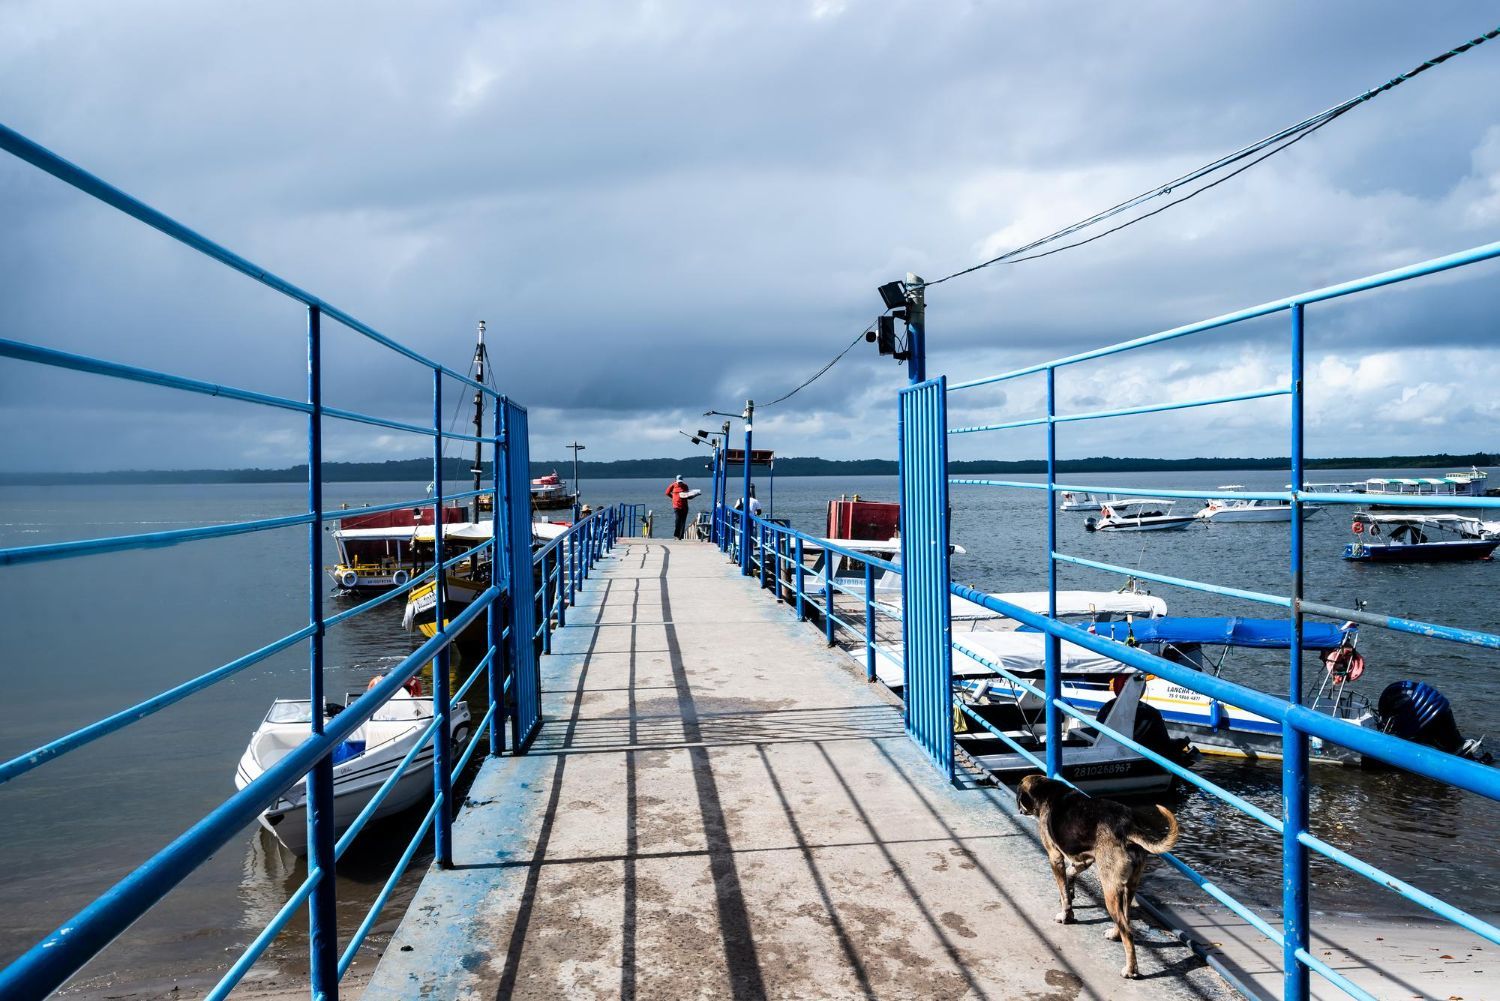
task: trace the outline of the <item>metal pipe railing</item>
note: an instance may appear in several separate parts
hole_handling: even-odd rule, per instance
[[[506,523],[530,517],[529,496],[515,497],[498,475],[510,456],[498,419],[493,437],[446,432],[441,427],[443,382],[450,379],[508,407],[499,392],[421,355],[1,125],[0,148],[183,244],[302,303],[307,309],[307,399],[297,400],[0,338],[1,358],[307,415],[307,510],[292,515],[226,524],[0,549],[0,567],[154,548],[302,526],[307,526],[308,624],[300,630],[1,764],[0,784],[138,721],[307,640],[310,717],[308,738],[0,973],[0,996],[31,997],[50,993],[295,784],[308,781],[309,873],[208,995],[225,998],[304,903],[309,907],[310,987],[315,996],[335,1000],[340,979],[431,827],[439,866],[451,865],[452,784],[470,762],[487,730],[491,753],[503,751],[503,727],[512,681],[503,655],[515,640],[501,619],[510,593],[501,587]],[[433,565],[383,594],[331,615],[323,609],[322,523],[337,518],[423,507],[433,508]],[[335,512],[323,510],[322,428],[326,418],[423,436],[433,440],[433,496]],[[323,719],[323,638],[327,629],[397,599],[434,582],[435,633],[340,714]],[[434,803],[361,924],[340,955],[336,929],[334,865],[432,741]],[[331,752],[429,662],[433,663],[433,718],[402,761],[335,841]],[[426,368],[432,380],[432,423],[428,425],[323,405],[323,321],[337,322]],[[541,571],[543,592],[553,596],[559,622],[590,567],[614,545],[621,517],[612,507],[583,520],[526,565]],[[493,538],[449,558],[444,551],[444,504],[493,491]],[[490,443],[494,449],[492,487],[445,495],[443,487],[444,447],[451,442]],[[491,585],[449,620],[446,610],[446,571],[488,553],[493,573]],[[451,697],[448,656],[454,637],[479,621],[484,615],[488,650]],[[482,675],[488,678],[486,709],[466,750],[453,762],[451,709],[470,695]]]

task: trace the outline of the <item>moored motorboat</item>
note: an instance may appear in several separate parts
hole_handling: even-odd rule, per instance
[[[1101,514],[1099,518],[1090,517],[1085,522],[1086,531],[1144,531],[1185,529],[1197,520],[1193,515],[1172,515],[1173,502],[1169,500],[1148,498],[1113,500],[1101,505]]]
[[[350,514],[340,519],[329,532],[338,553],[336,564],[327,570],[334,584],[343,591],[378,590],[401,586],[430,566],[430,557],[424,561],[420,548],[414,545],[414,534],[425,525],[429,541],[435,513],[430,505],[413,508]],[[468,507],[450,504],[443,507],[444,524],[454,524],[469,519]]]
[[[433,701],[406,690],[397,693],[333,751],[335,831],[339,834],[345,832],[406,757],[433,719]],[[244,788],[311,736],[311,704],[308,700],[276,699],[252,737],[238,765],[235,778],[237,788]],[[300,781],[283,791],[277,801],[258,816],[261,826],[296,855],[307,854],[306,784]],[[372,815],[372,819],[396,814],[432,794],[433,745],[431,740],[416,754]],[[470,729],[470,711],[461,700],[450,712],[450,739],[456,749],[467,740]],[[338,714],[344,707],[332,703],[321,708],[325,722]],[[351,703],[364,693],[350,693],[345,704]]]
[[[960,691],[954,716],[956,745],[994,779],[1011,785],[1038,771],[1033,761],[1011,746],[1001,734],[1038,758],[1046,758],[1045,715],[1040,700],[1025,694],[1018,700],[988,701],[982,690]],[[1176,776],[1140,753],[1078,719],[1065,717],[1061,731],[1061,776],[1085,792],[1118,795],[1158,793],[1172,788]],[[1118,695],[1096,711],[1094,719],[1181,766],[1192,760],[1186,742],[1170,737],[1162,726],[1159,713],[1140,702],[1146,687],[1143,674],[1121,679]]]
[[[1369,496],[1371,507],[1393,506],[1382,503],[1382,499],[1388,497],[1426,497],[1459,499],[1484,496],[1487,491],[1487,473],[1472,466],[1469,471],[1448,473],[1441,477],[1399,477],[1371,478],[1364,481],[1362,492]]]
[[[533,507],[538,510],[555,510],[571,507],[575,500],[575,493],[569,491],[555,470],[548,474],[530,480],[530,493]]]
[[[1244,499],[1212,499],[1194,515],[1199,520],[1216,523],[1255,523],[1278,522],[1287,523],[1291,521],[1293,509],[1291,504],[1273,500],[1248,498]],[[1309,505],[1302,505],[1301,514],[1304,521],[1318,513],[1322,509]],[[1236,484],[1217,487],[1218,491],[1231,491],[1244,489]]]
[[[1320,657],[1326,672],[1317,691],[1309,693],[1308,704],[1317,711],[1369,729],[1387,732],[1458,755],[1488,761],[1480,740],[1465,740],[1459,734],[1446,699],[1434,690],[1413,690],[1417,682],[1399,681],[1387,687],[1377,706],[1354,686],[1365,670],[1364,658],[1356,649],[1358,634],[1354,624],[1303,623],[1302,648]],[[1152,620],[1129,620],[1095,624],[1090,631],[1204,673],[1223,675],[1231,649],[1287,650],[1293,643],[1290,620],[1170,616]],[[1282,748],[1281,724],[1154,675],[1147,679],[1143,702],[1160,713],[1172,737],[1187,739],[1201,753],[1254,760],[1280,760]],[[1061,697],[1082,710],[1099,710],[1112,696],[1112,686],[1121,673],[1134,671],[1107,656],[1067,642],[1060,643]],[[1045,669],[1045,635],[1027,631],[956,636],[954,645],[1022,677],[1040,678]],[[1311,761],[1349,765],[1371,764],[1353,750],[1315,739],[1309,748]],[[985,686],[990,700],[1025,699],[1025,692],[1004,681],[987,681]],[[956,659],[953,673],[970,687],[989,672],[968,668],[961,673]],[[1410,696],[1395,694],[1412,688]]]
[[[1357,540],[1345,545],[1343,559],[1360,562],[1401,563],[1441,562],[1490,559],[1494,550],[1500,545],[1500,526],[1471,517],[1452,514],[1372,514],[1357,512],[1350,527]]]
[[[1063,491],[1060,495],[1059,510],[1064,511],[1098,511],[1103,503],[1107,502],[1107,498],[1092,493]]]

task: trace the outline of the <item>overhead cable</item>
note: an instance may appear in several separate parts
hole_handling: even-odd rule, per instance
[[[1337,105],[1274,133],[1104,210],[1008,252],[925,283],[923,287],[935,285],[999,264],[1031,260],[1088,243],[1173,207],[1267,159],[1363,103],[1485,42],[1500,36],[1500,26],[1419,64],[1412,69]],[[1090,238],[1039,255],[1030,252],[1126,212],[1150,200],[1170,195],[1177,189],[1251,157],[1250,163],[1159,208]]]
[[[861,341],[865,339],[866,333],[872,329],[874,325],[873,321],[864,327],[856,337],[841,351],[837,355],[811,376],[792,390],[780,397],[767,403],[757,404],[757,408],[761,409],[781,403],[789,399],[824,375]]]

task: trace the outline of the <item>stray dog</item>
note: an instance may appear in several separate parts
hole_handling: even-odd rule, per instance
[[[1073,922],[1073,881],[1078,874],[1097,862],[1105,906],[1114,923],[1104,937],[1123,942],[1126,960],[1121,974],[1128,979],[1139,976],[1130,924],[1130,907],[1150,854],[1160,854],[1171,849],[1178,839],[1179,829],[1174,813],[1161,806],[1134,808],[1106,799],[1090,798],[1059,781],[1033,774],[1022,779],[1016,794],[1020,812],[1037,817],[1041,838],[1058,885],[1063,909],[1055,918],[1060,924]]]

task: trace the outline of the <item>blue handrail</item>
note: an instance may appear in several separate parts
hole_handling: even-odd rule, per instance
[[[1055,501],[1049,504],[1047,549],[1049,608],[1055,610],[1058,565],[1071,565],[1286,609],[1293,622],[1286,695],[1279,696],[1247,688],[1014,605],[954,582],[951,593],[1045,633],[1049,647],[1066,641],[1220,702],[1252,712],[1282,726],[1282,817],[1278,817],[1117,732],[1061,697],[1058,657],[1050,651],[1040,687],[1018,677],[955,637],[951,649],[1041,700],[1047,712],[1047,760],[1043,760],[953,697],[953,711],[1007,744],[1046,773],[1058,776],[1065,755],[1059,736],[1062,717],[1079,720],[1281,835],[1283,896],[1279,928],[1179,858],[1165,856],[1171,866],[1282,949],[1284,997],[1300,1001],[1309,995],[1308,973],[1315,973],[1351,997],[1368,998],[1372,995],[1309,951],[1308,854],[1309,850],[1498,945],[1500,927],[1313,835],[1308,829],[1308,762],[1310,738],[1341,746],[1369,758],[1490,799],[1500,799],[1500,770],[1329,716],[1302,704],[1302,617],[1307,614],[1356,620],[1413,635],[1491,649],[1500,648],[1500,634],[1339,608],[1303,600],[1301,510],[1305,504],[1358,505],[1371,503],[1370,495],[1306,489],[1303,426],[1303,374],[1305,305],[1500,258],[1500,242],[1490,244],[1112,345],[994,375],[948,384],[951,392],[1042,374],[1048,381],[1047,413],[942,429],[943,436],[1043,426],[1048,428],[1048,470],[1038,481],[950,476],[947,483],[1060,493],[1064,491],[1198,499],[1267,500],[1291,505],[1290,594],[1281,596],[1078,557],[1058,551]],[[1147,486],[1060,483],[1057,479],[1055,429],[1060,424],[1240,403],[1287,396],[1291,414],[1291,486],[1282,491],[1173,490]],[[1201,399],[1064,414],[1056,413],[1054,380],[1057,369],[1224,327],[1284,310],[1291,316],[1291,379],[1288,385]],[[748,566],[782,565],[786,544],[825,546],[832,552],[880,565],[885,562],[731,509],[724,514],[723,546]],[[818,613],[831,643],[837,629],[868,643],[872,627],[860,630],[834,613],[831,597],[837,591],[863,600],[867,618],[894,612],[866,593],[824,579],[821,587],[803,588],[800,554],[792,580],[799,620],[804,604]],[[1500,508],[1500,497],[1379,495],[1379,503],[1399,508]],[[926,620],[902,623],[905,630],[933,628]],[[903,477],[926,475],[920,471],[903,469]],[[884,563],[883,570],[901,573],[901,567]],[[932,693],[902,694],[929,699]]]
[[[1283,997],[1300,1001],[1309,995],[1308,972],[1315,972],[1352,997],[1371,996],[1309,952],[1311,913],[1308,904],[1308,850],[1312,851],[1493,942],[1500,942],[1500,931],[1487,922],[1313,836],[1308,830],[1308,749],[1311,736],[1492,799],[1500,798],[1500,771],[1334,718],[1302,705],[1302,615],[1341,616],[1344,610],[1303,600],[1302,506],[1306,504],[1359,505],[1371,502],[1367,495],[1305,489],[1303,374],[1305,306],[1500,257],[1500,243],[1492,243],[1409,266],[1304,293],[1172,329],[999,374],[949,384],[950,392],[987,386],[1030,375],[1047,375],[1048,414],[945,430],[951,434],[1045,425],[1049,431],[1049,462],[1045,482],[951,477],[948,482],[1049,492],[1048,586],[1055,597],[1057,565],[1068,564],[1289,609],[1293,624],[1286,697],[1270,696],[1117,644],[1051,618],[1016,608],[955,584],[954,593],[1063,639],[1227,704],[1241,707],[1282,724],[1282,819],[1276,825],[1282,836],[1282,928],[1277,930],[1178,859],[1167,860],[1207,892],[1283,948]],[[1059,552],[1055,533],[1056,507],[1051,495],[1062,491],[1187,498],[1260,499],[1291,505],[1290,596],[1267,594],[1086,559]],[[1052,455],[1055,426],[1068,421],[1161,413],[1197,406],[1214,406],[1284,395],[1290,397],[1290,487],[1284,491],[1163,490],[1155,487],[1059,484]],[[1208,399],[1058,416],[1053,408],[1053,381],[1057,369],[1212,330],[1281,311],[1290,313],[1290,385]],[[1046,772],[1057,776],[1061,763],[1058,721],[1063,714],[1079,718],[1177,775],[1180,770],[1086,715],[1060,697],[1056,659],[1048,657],[1045,699],[1049,740]],[[1488,648],[1500,647],[1500,636],[1474,630],[1355,612],[1360,621],[1412,634]],[[1500,508],[1500,497],[1381,495],[1378,502],[1401,508]],[[1189,779],[1201,789],[1262,822],[1272,818],[1226,791]]]
[[[0,339],[0,358],[307,415],[307,509],[296,514],[234,523],[0,549],[0,567],[80,558],[302,526],[308,530],[309,617],[307,625],[242,656],[0,764],[0,785],[93,741],[105,738],[304,641],[308,644],[310,705],[322,706],[322,640],[328,627],[369,612],[429,581],[445,582],[448,570],[487,555],[499,581],[509,524],[530,524],[530,496],[514,496],[497,480],[512,446],[502,432],[484,436],[446,432],[440,422],[444,379],[477,390],[498,405],[511,406],[498,391],[431,360],[196,232],[2,125],[0,147],[183,244],[307,306],[307,399],[297,400],[8,339]],[[445,583],[435,590],[437,634],[423,642],[370,690],[330,720],[313,711],[309,738],[0,972],[0,997],[39,999],[57,988],[294,785],[308,781],[309,873],[207,996],[225,998],[304,903],[309,907],[309,977],[314,997],[337,998],[339,981],[429,830],[436,830],[438,865],[450,864],[453,799],[448,787],[470,763],[486,732],[490,754],[502,754],[516,639],[499,621],[513,599],[509,589],[493,583],[451,619],[443,611]],[[322,524],[334,519],[408,508],[433,509],[434,565],[387,592],[330,615],[322,609]],[[333,418],[433,439],[434,496],[334,512],[322,509],[322,419]],[[433,753],[434,803],[355,934],[340,948],[336,926],[334,866],[430,741]],[[429,662],[434,664],[434,716],[414,747],[336,842],[331,752]],[[322,403],[321,325],[326,317],[423,366],[432,380],[433,410],[430,426],[326,405]],[[526,561],[557,594],[558,624],[588,570],[614,546],[622,516],[616,508],[600,508]],[[443,551],[443,505],[483,495],[494,496],[494,537],[449,558]],[[444,446],[457,441],[492,445],[495,454],[490,487],[445,496],[441,477]],[[447,652],[459,634],[485,617],[487,650],[454,694],[448,695]],[[474,689],[481,676],[488,677],[486,709],[458,761],[450,761],[449,712]],[[554,555],[568,553],[566,571]]]

